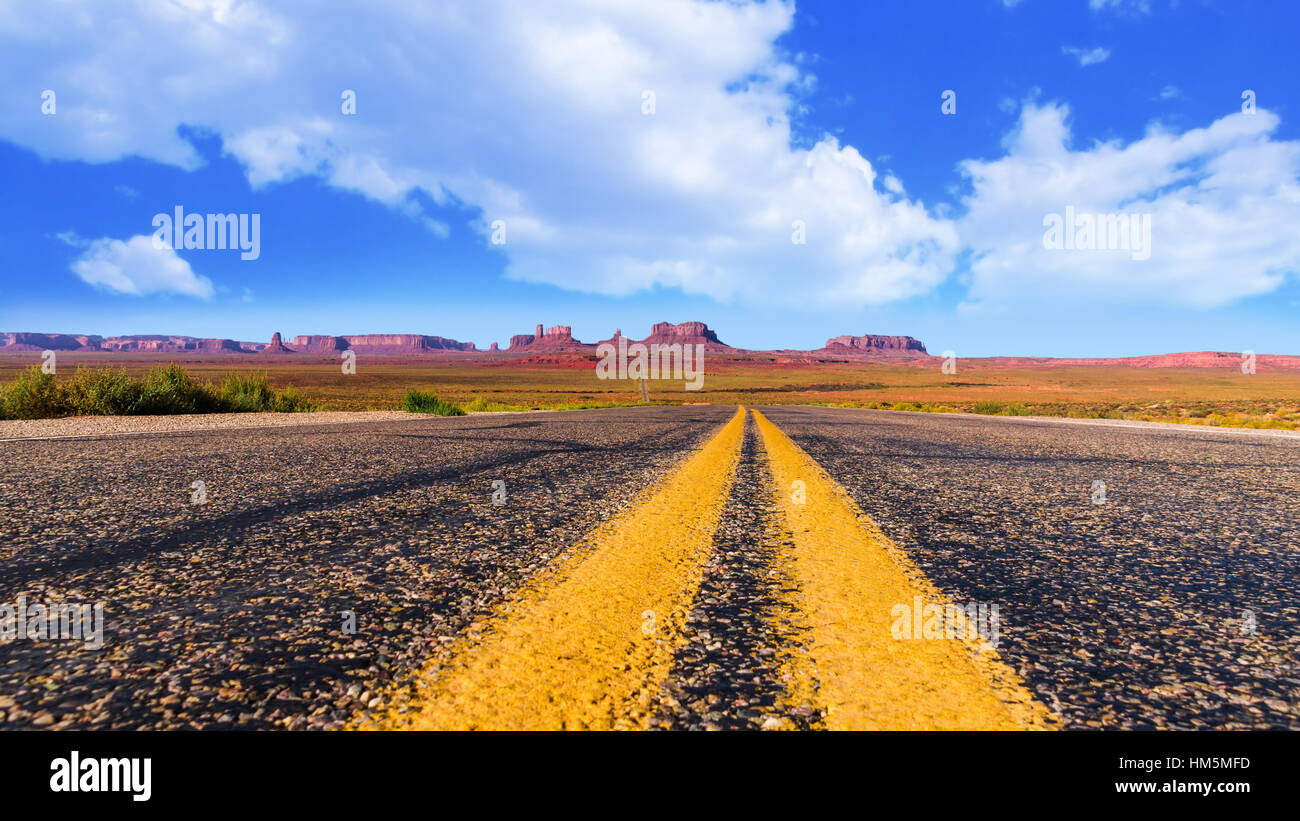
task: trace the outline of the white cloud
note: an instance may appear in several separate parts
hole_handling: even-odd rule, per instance
[[[1097,47],[1090,49],[1086,49],[1075,47],[1062,47],[1062,53],[1068,56],[1076,57],[1081,67],[1097,64],[1108,60],[1111,55],[1110,51],[1103,47]]]
[[[448,238],[450,234],[450,226],[444,222],[425,217],[421,217],[421,223],[433,234],[442,239]]]
[[[0,134],[51,157],[106,161],[134,154],[190,168],[200,160],[176,132],[183,123],[218,133],[257,187],[311,174],[409,213],[415,189],[440,203],[457,200],[479,209],[485,246],[493,219],[506,221],[509,276],[616,295],[664,285],[725,299],[741,294],[780,301],[877,303],[925,292],[948,275],[957,251],[955,230],[878,173],[858,149],[827,136],[808,148],[791,148],[790,116],[816,78],[784,57],[773,43],[793,22],[792,2],[726,3],[662,0],[527,3],[481,0],[436,3],[376,0],[359,13],[352,4],[324,4],[298,15],[262,3],[191,0],[161,5],[136,3],[39,6],[0,13],[6,81],[0,93]],[[34,86],[60,92],[58,114],[43,120],[25,97]],[[356,91],[356,115],[340,112],[341,91]],[[807,245],[791,243],[794,221],[806,223]],[[644,91],[655,93],[655,113],[642,114]],[[435,237],[445,234],[436,221],[426,224]]]
[[[1089,6],[1091,11],[1111,11],[1133,15],[1150,13],[1151,9],[1149,0],[1089,0]]]
[[[1171,85],[1167,85],[1158,93],[1158,98],[1162,100],[1176,99],[1181,96],[1181,91],[1177,86]]]
[[[84,244],[86,249],[72,264],[70,269],[88,284],[123,294],[142,295],[157,293],[173,293],[209,299],[215,291],[210,280],[194,273],[188,262],[180,257],[169,247],[155,248],[150,235],[136,235],[124,241],[110,238],[102,238],[85,243],[79,241],[72,244]]]
[[[1273,140],[1275,114],[1233,115],[1180,135],[1153,127],[1142,140],[1072,148],[1063,105],[1027,103],[1001,158],[961,164],[970,188],[956,223],[908,197],[906,181],[878,171],[859,149],[828,136],[805,148],[792,148],[790,117],[813,77],[773,45],[792,23],[791,5],[647,0],[506,3],[502,0],[429,3],[375,0],[364,11],[324,3],[311,13],[291,16],[252,2],[185,0],[159,5],[141,1],[118,4],[0,6],[0,135],[50,157],[105,162],[133,154],[188,168],[200,161],[176,129],[187,124],[217,133],[256,186],[271,185],[307,174],[375,199],[424,224],[434,243],[451,228],[419,207],[424,198],[482,209],[474,224],[487,246],[492,220],[505,221],[507,272],[517,278],[599,293],[626,294],[660,285],[724,299],[739,295],[789,304],[860,306],[926,293],[953,273],[962,250],[972,251],[969,305],[987,307],[1018,300],[1218,304],[1274,288],[1300,261],[1297,143]],[[1042,247],[1042,218],[1069,205],[1088,211],[1152,211],[1154,253],[1143,262],[1123,254],[1050,252]],[[100,257],[118,262],[88,269],[97,283],[129,293],[160,289],[209,297],[213,286],[166,250],[151,281],[124,260],[137,238],[100,247]],[[58,115],[41,117],[32,88],[59,90]],[[341,114],[340,93],[356,90],[356,115]],[[791,243],[796,220],[803,223],[807,244]],[[642,114],[644,91],[654,92],[654,114]]]
[[[961,169],[972,185],[959,226],[964,244],[972,250],[970,300],[989,307],[1008,303],[1218,305],[1275,289],[1300,268],[1300,236],[1293,227],[1300,223],[1300,143],[1270,139],[1280,120],[1271,112],[1229,114],[1206,127],[1175,134],[1152,124],[1143,138],[1126,144],[1115,140],[1072,150],[1065,106],[1026,104],[1016,130],[1005,139],[1006,156],[992,161],[966,161]],[[1151,213],[1152,219],[1151,258],[1137,261],[1126,251],[1069,251],[1045,249],[1043,220],[1047,214],[1063,214],[1068,205],[1078,213]]]

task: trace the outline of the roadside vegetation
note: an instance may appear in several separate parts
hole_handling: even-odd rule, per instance
[[[153,367],[143,376],[133,377],[124,369],[115,367],[93,368],[79,367],[70,379],[62,381],[35,365],[19,372],[13,381],[0,386],[0,419],[34,419],[83,416],[157,415],[245,412],[300,412],[316,410],[317,405],[292,386],[276,391],[270,386],[266,372],[229,373],[220,384],[199,380],[178,364]]]
[[[465,415],[465,411],[460,406],[442,399],[431,392],[413,389],[408,389],[403,400],[403,410],[408,412],[430,414],[444,416],[460,416]]]
[[[683,403],[675,401],[653,401],[649,402],[633,401],[618,401],[587,399],[526,403],[507,403],[486,400],[481,396],[476,396],[461,406],[467,412],[512,412],[542,410],[574,410],[641,406],[646,405],[678,405]]]
[[[433,414],[447,416],[460,416],[468,413],[533,411],[538,410],[571,410],[636,406],[646,404],[638,401],[558,400],[542,403],[508,403],[488,400],[479,395],[461,404],[441,398],[428,391],[408,389],[402,400],[401,409],[409,412]],[[658,402],[650,404],[680,404],[675,402]]]
[[[254,365],[276,386],[294,385],[311,399],[291,388],[273,392],[263,375],[231,374],[246,369],[229,356],[187,357],[182,366],[159,369],[156,356],[119,354],[60,357],[58,382],[33,371],[30,353],[15,356],[0,354],[0,415],[10,415],[10,404],[23,409],[22,416],[260,410],[394,411],[404,409],[407,389],[424,392],[467,413],[628,407],[641,405],[640,385],[633,380],[599,380],[594,377],[594,359],[577,357],[538,364],[483,362],[452,356],[431,359],[401,358],[367,360],[356,373],[343,376],[336,360],[268,357]],[[1300,370],[1277,370],[1245,375],[1235,368],[1151,369],[1123,367],[1019,368],[966,368],[958,375],[940,375],[929,369],[887,364],[785,362],[712,358],[703,391],[686,391],[682,380],[653,380],[648,385],[651,404],[817,405],[1008,416],[1028,415],[1148,421],[1216,426],[1300,430]],[[92,371],[83,377],[73,370],[77,365]]]
[[[1243,407],[1232,407],[1211,402],[1193,403],[1164,402],[1147,404],[1119,403],[1038,403],[979,401],[966,405],[901,402],[860,402],[816,403],[837,407],[940,413],[967,413],[1003,416],[1037,416],[1141,421],[1243,428],[1295,430],[1300,429],[1300,406],[1293,401],[1262,402]]]

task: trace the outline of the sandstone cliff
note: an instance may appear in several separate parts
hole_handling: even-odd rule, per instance
[[[332,354],[346,350],[352,350],[358,353],[387,354],[418,354],[439,351],[476,351],[476,346],[471,342],[462,342],[437,336],[429,336],[414,334],[364,334],[343,336],[325,335],[297,335],[285,350],[296,353],[319,354]],[[270,347],[274,347],[279,336],[277,333]]]
[[[260,353],[267,354],[287,354],[293,352],[284,345],[281,336],[280,332],[275,332],[272,337],[271,342],[264,348],[260,350]]]
[[[33,333],[22,332],[0,333],[0,350],[19,351],[36,351],[53,350],[57,351],[100,350],[105,338],[98,336]]]
[[[511,337],[510,352],[518,352],[522,351],[533,352],[569,350],[579,350],[593,347],[588,343],[583,343],[572,336],[572,326],[555,325],[548,329],[543,329],[543,325],[538,324],[534,334],[519,334]]]
[[[653,325],[649,336],[642,340],[629,339],[628,343],[672,345],[703,344],[706,351],[719,352],[740,352],[740,350],[721,342],[717,335],[702,322],[691,321],[678,324],[667,322],[660,322]],[[609,343],[617,345],[619,339],[623,337],[620,329],[610,338],[598,344]]]
[[[905,352],[927,353],[925,347],[920,341],[908,336],[893,336],[871,335],[855,336],[843,335],[829,339],[823,350],[830,352]]]

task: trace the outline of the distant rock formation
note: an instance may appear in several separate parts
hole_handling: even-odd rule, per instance
[[[471,342],[417,334],[301,335],[287,345],[278,331],[266,343],[169,335],[132,335],[103,337],[96,335],[22,332],[0,332],[0,354],[45,351],[127,353],[164,356],[174,354],[208,355],[301,354],[334,357],[342,350],[389,355],[432,355],[446,353],[473,353],[524,354],[508,361],[526,364],[558,364],[568,367],[587,367],[596,345],[574,339],[571,326],[557,325],[545,329],[539,324],[535,333],[512,336],[509,350],[504,352],[496,342],[483,352]],[[936,367],[937,358],[929,356],[924,345],[913,337],[874,335],[832,337],[822,349],[750,351],[726,345],[704,322],[660,323],[653,325],[649,336],[642,340],[626,340],[650,345],[701,344],[710,352],[773,361],[824,362],[828,359],[858,358],[921,367]],[[1194,368],[1237,371],[1243,361],[1241,352],[1198,351],[1144,356],[1107,358],[979,357],[980,367],[1049,369],[1068,367]],[[1259,354],[1255,360],[1260,371],[1300,370],[1300,355]],[[607,342],[615,344],[625,338],[620,329]]]
[[[704,344],[708,347],[730,350],[736,349],[721,342],[717,335],[702,322],[691,321],[675,324],[668,322],[660,322],[652,326],[650,337],[643,341],[649,343],[672,344]]]
[[[437,336],[426,336],[423,337],[426,348],[432,350],[455,350],[460,351],[473,352],[478,350],[474,342],[462,342]]]
[[[633,343],[670,345],[679,344],[703,344],[706,351],[736,351],[740,350],[721,342],[717,335],[702,322],[692,321],[678,324],[667,322],[660,322],[653,325],[649,336],[643,340],[628,340],[629,344]],[[617,345],[619,339],[624,337],[619,328],[611,339],[603,340],[600,344],[609,343]]]
[[[1243,361],[1243,353],[1233,352],[1199,351],[1128,357],[1094,358],[1064,358],[1005,356],[982,357],[977,360],[982,368],[1000,368],[1049,369],[1072,367],[1123,367],[1141,369],[1174,368],[1189,368],[1239,371]],[[1256,365],[1260,372],[1283,370],[1300,370],[1300,356],[1291,355],[1257,354]]]
[[[288,354],[293,352],[283,344],[280,332],[275,332],[272,337],[271,342],[264,348],[260,350],[260,353],[267,354]]]
[[[165,335],[137,335],[102,337],[98,336],[12,332],[0,334],[0,351],[42,351],[46,350],[88,352],[94,351],[161,354],[176,353],[215,354],[330,354],[350,349],[360,352],[383,354],[417,354],[447,351],[473,352],[477,350],[473,342],[462,342],[444,337],[413,334],[377,334],[346,336],[320,335],[299,335],[287,346],[279,332],[274,333],[269,344],[220,339]]]
[[[352,350],[358,353],[387,354],[418,354],[439,351],[476,351],[476,346],[471,342],[462,342],[437,336],[428,336],[413,334],[368,334],[343,336],[325,335],[297,335],[285,350],[297,353],[329,355],[346,350]]]
[[[227,339],[213,339],[171,336],[140,335],[136,336],[110,337],[105,339],[101,346],[102,350],[130,352],[179,353],[187,352],[198,353],[244,353],[243,347],[238,341]]]
[[[149,353],[245,353],[243,344],[234,340],[161,335],[137,335],[102,337],[91,335],[75,335],[28,333],[0,333],[0,350],[27,351],[40,351],[44,350],[89,352],[94,351],[140,352]]]
[[[103,337],[97,336],[11,332],[0,334],[0,350],[17,351],[36,351],[53,350],[57,351],[102,350]]]
[[[348,349],[347,345],[341,337],[326,335],[300,335],[293,338],[288,347],[295,353],[308,353],[325,354]]]
[[[871,335],[855,336],[843,335],[829,339],[823,349],[829,352],[914,352],[925,355],[926,347],[920,341],[908,336],[893,336]]]
[[[537,324],[535,334],[522,334],[511,336],[510,351],[515,352],[525,350],[529,352],[583,349],[593,347],[588,343],[583,343],[572,336],[572,330],[571,326],[556,325],[544,330],[543,325]]]

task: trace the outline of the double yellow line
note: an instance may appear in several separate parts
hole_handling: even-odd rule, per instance
[[[701,449],[629,509],[585,538],[568,556],[503,604],[483,630],[463,636],[418,678],[416,698],[383,716],[366,718],[353,725],[386,729],[634,729],[647,727],[661,683],[669,676],[675,651],[684,644],[684,619],[698,589],[740,457],[745,421],[744,407]],[[1050,726],[1053,718],[991,650],[972,640],[899,641],[891,634],[892,606],[921,598],[930,604],[948,601],[812,459],[757,411],[753,412],[766,450],[790,555],[782,557],[795,585],[788,602],[806,626],[803,646],[785,654],[789,686],[820,709],[827,728],[1024,729]]]

